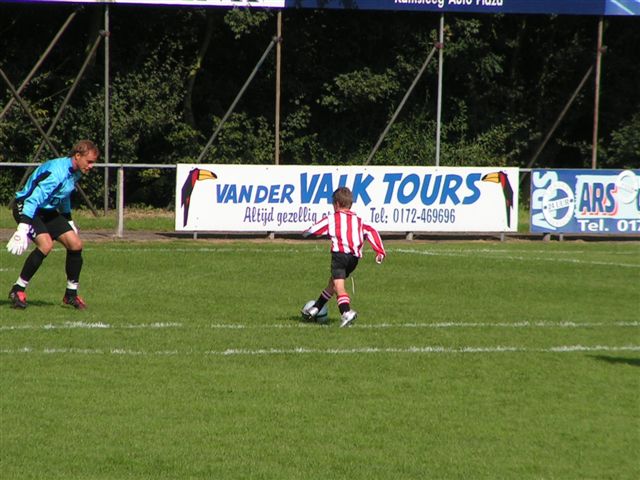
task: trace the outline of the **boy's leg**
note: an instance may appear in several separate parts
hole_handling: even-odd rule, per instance
[[[348,327],[357,319],[357,312],[351,309],[350,298],[345,287],[345,279],[334,279],[334,286],[338,300],[338,304],[341,315],[341,323],[340,327]]]
[[[333,279],[333,284],[334,288],[337,298],[338,306],[341,314],[343,314],[351,309],[350,306],[350,298],[348,293],[345,287],[345,279],[341,278]]]
[[[346,290],[345,283],[346,278],[356,269],[358,262],[358,258],[354,256],[349,255],[344,257],[344,270],[340,272],[340,275],[334,275],[334,288],[337,298],[339,308],[341,315],[341,327],[346,327],[351,325],[357,317],[357,312],[351,309],[350,298]]]
[[[327,286],[322,292],[311,308],[303,308],[301,312],[304,317],[308,320],[313,319],[324,306],[331,298],[333,294],[333,285],[331,277]]]
[[[332,297],[335,292],[333,284],[333,280],[334,279],[330,278],[326,287],[321,293],[316,301],[314,306],[320,311],[324,306]]]
[[[340,260],[340,268],[333,268],[333,285],[335,293],[337,297],[339,307],[341,314],[343,314],[351,310],[350,302],[350,298],[347,292],[345,285],[346,278],[355,270],[358,264],[358,258],[351,255],[343,255],[335,260]]]

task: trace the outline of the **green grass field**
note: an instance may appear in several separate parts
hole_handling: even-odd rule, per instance
[[[323,289],[328,275],[328,241],[180,241],[156,242],[87,242],[81,289],[90,309],[79,312],[59,305],[64,289],[64,250],[54,250],[28,288],[30,307],[24,311],[11,310],[5,296],[25,260],[0,251],[0,354],[0,479],[640,479],[640,242],[387,242],[388,260],[378,267],[369,249],[356,272],[353,306],[360,314],[354,327],[340,330],[335,300],[331,305],[329,326],[300,322],[299,308]]]

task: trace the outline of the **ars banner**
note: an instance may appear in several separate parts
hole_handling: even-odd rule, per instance
[[[530,226],[531,232],[560,233],[616,234],[640,234],[640,197],[638,193],[640,186],[640,170],[533,170],[531,180],[531,209]]]
[[[180,231],[244,232],[300,232],[333,211],[331,197],[336,188],[347,185],[355,196],[352,210],[381,232],[504,232],[517,231],[518,217],[518,168],[410,167],[373,167],[267,166],[179,164],[176,170],[176,209],[175,230]]]

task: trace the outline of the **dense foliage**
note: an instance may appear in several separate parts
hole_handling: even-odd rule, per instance
[[[250,9],[184,9],[113,5],[110,9],[110,162],[168,164],[195,161],[275,35],[276,12]],[[598,18],[581,16],[446,15],[440,165],[493,165],[526,166],[595,60]],[[437,41],[440,15],[427,13],[283,10],[280,164],[363,164]],[[49,130],[104,24],[104,6],[0,5],[0,66],[17,89],[70,14],[74,18],[21,95],[44,130]],[[640,39],[639,22],[633,18],[606,18],[600,100],[598,167],[640,167],[640,71],[637,49]],[[275,100],[275,51],[274,47],[202,160],[208,163],[274,163]],[[371,164],[433,165],[435,160],[438,62],[436,54],[373,158]],[[62,154],[79,137],[90,137],[104,146],[104,39],[50,133],[53,144]],[[534,166],[590,168],[594,110],[594,77],[592,73]],[[16,102],[0,120],[0,162],[39,161],[56,156],[24,111]],[[126,176],[135,202],[157,206],[172,206],[172,179],[160,170],[139,170]],[[0,170],[0,201],[7,204],[24,170],[4,168]],[[103,181],[96,176],[83,184],[91,199],[103,198]],[[0,105],[3,109],[13,96],[4,81],[0,93]]]

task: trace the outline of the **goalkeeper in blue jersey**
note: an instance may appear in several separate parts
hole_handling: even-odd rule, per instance
[[[86,304],[78,294],[79,279],[83,261],[82,256],[83,245],[71,216],[71,194],[75,190],[77,181],[92,169],[100,154],[98,147],[88,139],[77,142],[68,156],[50,160],[40,165],[29,177],[24,187],[16,193],[13,215],[19,226],[7,244],[7,249],[11,254],[20,255],[27,250],[30,242],[34,243],[36,247],[26,259],[18,279],[9,292],[9,298],[14,308],[23,309],[27,307],[26,288],[46,257],[52,251],[54,239],[59,242],[67,249],[65,267],[67,279],[67,285],[62,302],[77,309],[86,309]]]

